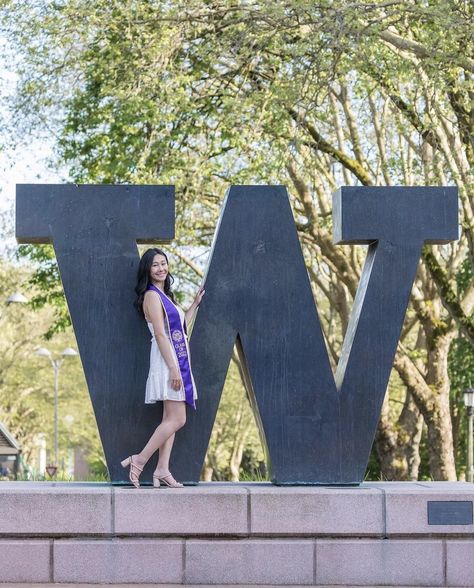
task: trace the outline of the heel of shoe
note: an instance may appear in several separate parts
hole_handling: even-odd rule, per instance
[[[160,478],[157,476],[153,475],[153,487],[156,488],[160,488]]]
[[[129,466],[131,462],[131,457],[127,457],[126,459],[120,462],[122,467],[125,468]]]

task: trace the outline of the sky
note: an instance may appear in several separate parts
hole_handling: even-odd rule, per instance
[[[16,246],[16,241],[14,237],[14,209],[16,184],[23,183],[63,183],[66,175],[65,171],[51,168],[47,163],[53,157],[54,137],[29,137],[21,142],[22,137],[16,137],[14,128],[7,131],[11,126],[8,108],[14,94],[17,80],[12,52],[7,40],[0,35],[0,53],[5,57],[0,68],[0,131],[6,134],[0,137],[0,213],[1,217],[0,230],[0,256],[8,255]],[[7,147],[15,143],[17,147]]]
[[[16,241],[14,237],[14,209],[16,184],[25,183],[61,183],[65,180],[59,171],[48,168],[48,158],[52,157],[53,145],[51,141],[48,145],[45,139],[35,139],[27,145],[21,145],[15,150],[0,153],[0,214],[4,215],[6,225],[0,234],[0,255],[8,254],[16,245]]]

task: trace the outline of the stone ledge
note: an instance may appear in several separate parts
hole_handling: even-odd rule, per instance
[[[370,538],[397,537],[440,538],[471,537],[474,532],[474,524],[429,525],[427,518],[428,501],[455,501],[474,502],[474,484],[460,483],[366,483],[358,487],[279,487],[263,483],[232,484],[228,483],[206,483],[181,489],[164,489],[115,487],[105,484],[31,483],[1,482],[0,487],[0,538],[26,537],[172,537],[176,538],[199,537],[263,537],[337,538],[352,537]]]
[[[454,525],[438,525],[428,524],[427,505],[429,501],[466,501],[474,504],[474,484],[464,483],[435,482],[431,483],[414,483],[405,485],[385,484],[383,488],[386,505],[386,536],[415,535],[438,536],[454,535],[463,536],[461,535],[471,536],[474,532],[474,524]]]
[[[295,585],[313,584],[314,576],[314,544],[312,540],[287,539],[245,540],[225,540],[216,541],[210,540],[186,540],[186,560],[185,579],[186,583],[203,584],[253,584],[257,583]]]
[[[283,585],[356,586],[473,586],[473,573],[474,540],[358,539],[221,539],[188,539],[184,540],[103,538],[94,540],[77,538],[46,540],[0,540],[2,559],[2,572],[0,583],[7,582],[39,583],[60,582],[71,584],[91,583],[116,584],[170,584],[247,585],[264,584],[274,586]]]
[[[180,584],[183,579],[184,562],[183,557],[184,542],[180,540],[162,540],[134,539],[90,540],[60,539],[54,541],[53,570],[53,581],[68,583],[137,583],[152,584],[169,583]]]
[[[232,486],[223,490],[216,487],[202,487],[197,486],[174,489],[115,489],[115,533],[121,535],[142,535],[146,534],[187,536],[200,535],[229,535],[233,536],[248,535],[250,531],[248,523],[248,491],[244,488]]]
[[[291,487],[264,486],[250,489],[251,503],[250,529],[252,535],[271,536],[344,536],[349,535],[382,537],[385,531],[383,493],[380,489],[372,488]]]
[[[447,556],[447,585],[450,586],[474,587],[474,538],[470,541],[463,540],[455,541],[446,541]]]
[[[316,544],[316,583],[320,585],[334,584],[341,585],[379,585],[390,584],[400,586],[408,585],[425,586],[445,586],[443,544],[441,540],[405,540],[395,539],[375,540],[371,539],[347,540],[331,540],[317,539]]]
[[[0,536],[26,535],[31,536],[43,535],[47,536],[89,534],[110,534],[112,530],[111,488],[105,485],[103,487],[74,485],[24,484],[12,482],[2,482],[0,486]]]
[[[8,540],[0,539],[1,567],[0,582],[16,582],[28,583],[37,582],[50,582],[51,552],[50,540]]]
[[[1,540],[2,560],[1,582],[89,584],[93,583],[114,584],[168,584],[247,585],[262,584],[274,586],[283,585],[356,586],[473,586],[473,570],[474,540],[447,541],[444,549],[444,540],[355,539],[206,539],[169,540],[161,539],[65,539],[17,541]]]

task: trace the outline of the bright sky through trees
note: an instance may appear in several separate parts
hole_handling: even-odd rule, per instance
[[[19,136],[15,131],[15,127],[11,123],[8,107],[16,88],[17,76],[14,70],[14,64],[11,59],[5,59],[0,70],[0,212],[3,220],[0,233],[0,255],[15,249],[16,243],[14,236],[14,214],[15,186],[19,183],[60,182],[67,176],[66,171],[62,175],[57,167],[50,167],[49,162],[53,156],[53,138],[49,136]],[[2,54],[11,57],[12,53],[7,39],[0,35],[0,50]]]

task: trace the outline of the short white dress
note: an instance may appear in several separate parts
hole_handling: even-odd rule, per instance
[[[151,342],[150,359],[150,368],[146,384],[145,403],[150,404],[165,400],[185,401],[185,391],[182,383],[180,390],[174,390],[170,384],[170,376],[169,369],[161,353],[155,338],[152,323],[147,321],[148,327],[152,336]],[[183,325],[184,325],[184,312],[181,308],[177,306],[178,311]],[[165,318],[165,331],[171,343],[167,320]],[[194,394],[194,398],[197,398],[196,386],[191,371],[191,377],[193,382]],[[185,340],[189,358],[189,348],[186,333]],[[173,349],[173,356],[177,364],[176,356]]]

